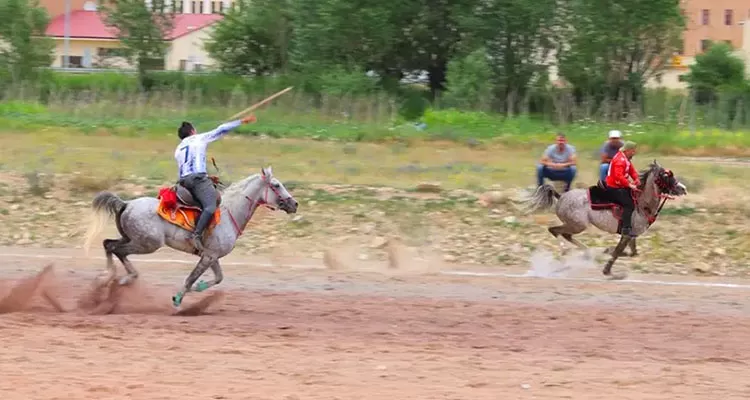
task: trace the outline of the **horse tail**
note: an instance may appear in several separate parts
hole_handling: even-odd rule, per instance
[[[556,201],[560,199],[561,195],[557,193],[554,187],[548,184],[544,184],[536,189],[536,190],[525,203],[527,204],[526,213],[530,213],[541,210],[544,211],[551,209],[554,205]]]
[[[115,194],[107,191],[103,191],[96,195],[92,202],[92,217],[89,226],[85,235],[84,251],[87,256],[89,255],[89,250],[93,242],[101,233],[109,219],[114,217],[119,228],[120,224],[118,219],[128,204]]]

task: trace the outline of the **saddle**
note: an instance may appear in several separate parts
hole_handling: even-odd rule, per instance
[[[592,210],[605,210],[610,209],[614,218],[618,221],[618,225],[617,232],[620,233],[622,228],[622,220],[623,208],[618,204],[611,201],[607,193],[608,189],[604,183],[600,179],[597,184],[588,188],[588,199]],[[636,198],[633,196],[634,204],[637,204]]]
[[[175,185],[161,188],[158,195],[159,203],[155,212],[165,220],[173,224],[189,231],[194,231],[195,224],[202,211],[201,205],[193,196],[188,189],[177,182]],[[221,221],[221,210],[218,208],[221,203],[221,194],[217,191],[217,208],[209,225],[206,230],[210,231]],[[221,183],[217,176],[209,176],[218,190]]]
[[[599,210],[621,208],[621,206],[613,202],[608,198],[607,189],[603,182],[599,180],[596,185],[588,187],[588,199],[590,203],[592,210]],[[618,217],[615,215],[616,219]]]
[[[159,197],[162,201],[165,207],[171,209],[184,208],[202,211],[202,208],[200,204],[194,197],[190,191],[179,183],[176,183],[175,185],[161,189],[159,193]],[[218,190],[221,183],[218,177],[214,176],[209,176],[217,190],[217,201],[216,205],[217,209],[221,203],[221,194]]]

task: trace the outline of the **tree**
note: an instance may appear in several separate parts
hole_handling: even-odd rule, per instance
[[[296,69],[304,71],[318,70],[333,66],[341,66],[347,69],[374,69],[381,73],[393,64],[385,61],[390,54],[399,28],[393,20],[399,8],[395,0],[386,0],[379,2],[360,0],[295,0],[294,4],[295,8],[295,43],[293,59]]]
[[[131,62],[136,64],[140,83],[142,87],[146,88],[146,72],[154,64],[163,63],[169,44],[165,39],[173,29],[174,13],[171,0],[151,0],[149,4],[143,0],[103,0],[100,8],[105,17],[105,23],[117,30],[118,37],[124,46],[124,54]]]
[[[558,60],[561,75],[573,86],[579,99],[586,98],[617,105],[613,110],[607,113],[611,117],[619,117],[628,112],[633,102],[642,104],[642,92],[646,81],[663,70],[680,45],[684,22],[679,0],[571,0],[564,3],[563,14],[564,40]]]
[[[497,99],[503,110],[512,113],[519,110],[519,105],[527,103],[533,83],[544,79],[548,73],[548,62],[550,55],[556,44],[556,14],[557,8],[555,0],[487,0],[480,2],[470,17],[465,19],[466,31],[471,32],[474,41],[486,49],[493,72],[492,80],[494,84]]]
[[[733,54],[733,49],[729,44],[723,43],[717,43],[711,45],[707,52],[695,56],[695,63],[690,66],[690,71],[686,77],[690,85],[691,89],[695,90],[696,98],[701,102],[713,100],[716,96],[718,90],[722,88],[737,88],[744,87],[745,73],[745,65],[744,61]]]
[[[492,82],[493,73],[486,50],[483,48],[479,48],[465,57],[457,57],[449,62],[446,75],[446,81],[447,91],[441,95],[441,105],[466,109],[484,108],[490,104],[493,96],[494,86]]]
[[[229,73],[262,75],[287,69],[290,50],[290,45],[293,33],[293,14],[290,0],[240,0],[237,6],[225,14],[225,18],[217,24],[205,46],[211,57],[218,62],[222,70]]]
[[[39,67],[49,67],[53,59],[54,42],[50,38],[44,37],[46,28],[49,23],[49,17],[45,9],[40,6],[37,0],[0,0],[0,66],[8,72],[13,82],[30,78]]]
[[[427,71],[432,99],[438,96],[445,89],[446,75],[449,62],[460,52],[462,40],[466,34],[466,28],[462,23],[474,10],[475,0],[402,0],[396,8],[399,15],[396,19],[401,33],[395,36],[396,44],[393,55],[387,59],[401,59],[402,68],[412,71]]]

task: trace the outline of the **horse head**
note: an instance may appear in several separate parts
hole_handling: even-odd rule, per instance
[[[297,213],[298,203],[279,180],[273,176],[272,168],[270,166],[266,168],[261,168],[261,179],[263,180],[265,188],[265,193],[262,200],[264,205],[272,209],[276,209],[277,208],[284,211],[288,214],[292,214]]]
[[[650,182],[654,185],[660,195],[679,196],[686,195],[688,192],[686,186],[677,179],[671,170],[663,167],[655,159],[649,166],[641,180],[643,186]]]

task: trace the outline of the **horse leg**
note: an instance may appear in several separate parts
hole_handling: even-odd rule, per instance
[[[630,242],[629,241],[630,257],[636,257],[638,254],[636,243],[636,238],[632,238]]]
[[[568,250],[565,245],[565,243],[561,237],[562,236],[563,238],[566,233],[567,235],[566,229],[566,225],[561,225],[559,226],[549,227],[548,230],[554,237],[558,239],[559,243],[560,250],[562,255],[566,254]]]
[[[585,255],[587,259],[591,259],[592,257],[590,250],[588,247],[573,237],[573,234],[569,233],[564,233],[563,232],[562,237],[569,242],[585,252]],[[576,232],[579,233],[581,232]]]
[[[626,235],[622,235],[612,254],[610,258],[605,265],[602,272],[605,276],[609,276],[615,279],[622,279],[626,276],[622,275],[613,276],[611,272],[612,267],[615,262],[621,255],[625,248],[629,243],[632,239],[631,237]]]
[[[214,263],[218,264],[218,260],[203,255],[187,278],[186,279],[182,291],[176,293],[172,298],[173,304],[176,308],[180,306],[185,295],[191,291],[193,285],[206,271]],[[205,290],[205,288],[202,289],[197,291]]]
[[[206,282],[202,280],[200,281],[192,287],[192,291],[200,292],[204,291],[213,286],[217,285],[223,281],[223,273],[222,269],[218,260],[214,260],[216,261],[211,262],[209,266],[214,274],[214,279],[210,281]]]
[[[116,267],[114,263],[113,254],[117,248],[118,244],[124,240],[123,238],[119,239],[105,239],[103,242],[103,247],[105,251],[107,272],[106,279],[98,285],[101,287],[106,287],[115,279],[116,275]]]

